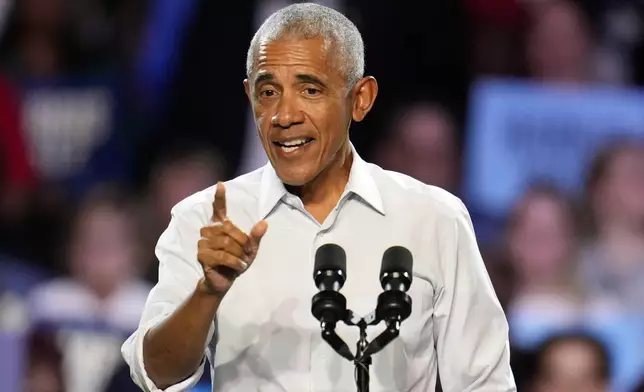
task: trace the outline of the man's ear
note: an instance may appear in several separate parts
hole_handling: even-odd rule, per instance
[[[364,119],[373,106],[378,93],[378,85],[376,79],[370,76],[363,78],[357,82],[352,91],[353,101],[353,109],[352,116],[354,121],[359,122]]]
[[[251,100],[251,94],[250,87],[248,79],[244,79],[243,82],[245,92],[249,100],[250,102]]]

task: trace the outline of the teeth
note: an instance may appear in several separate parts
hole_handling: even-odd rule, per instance
[[[295,146],[306,143],[307,139],[303,138],[299,138],[299,139],[290,140],[290,141],[281,142],[280,144],[284,145],[285,146]]]

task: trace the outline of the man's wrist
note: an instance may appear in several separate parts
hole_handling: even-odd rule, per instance
[[[213,290],[211,286],[205,278],[203,278],[199,280],[196,290],[198,294],[205,296],[217,298],[220,300],[224,297],[225,293],[220,292]]]

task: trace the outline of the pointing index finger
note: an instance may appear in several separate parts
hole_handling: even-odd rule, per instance
[[[224,222],[227,217],[226,205],[225,188],[224,183],[220,182],[217,185],[213,203],[213,214],[212,218],[213,222]]]

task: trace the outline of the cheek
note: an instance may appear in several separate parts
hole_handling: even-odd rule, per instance
[[[326,142],[336,145],[337,148],[343,143],[351,121],[351,116],[346,113],[348,109],[335,105],[320,105],[320,107],[316,107],[309,111],[311,120],[319,131],[322,137],[328,141]]]
[[[256,128],[258,136],[262,142],[262,143],[266,143],[268,139],[268,134],[271,127],[271,118],[269,115],[259,114],[261,115],[256,115],[255,119],[256,123]]]
[[[256,123],[258,127],[263,128],[266,123],[270,124],[270,114],[269,116],[270,110],[266,106],[261,104],[258,102],[253,102],[252,107],[254,118]]]

